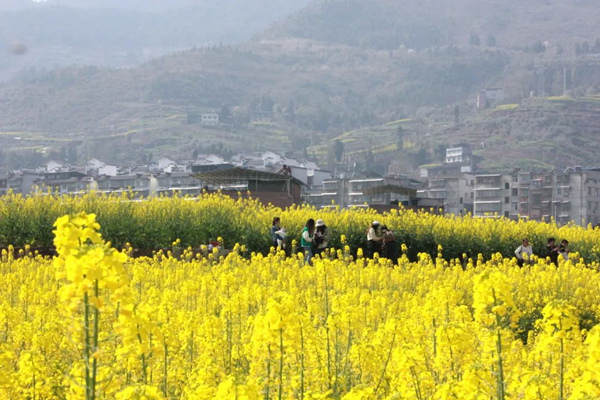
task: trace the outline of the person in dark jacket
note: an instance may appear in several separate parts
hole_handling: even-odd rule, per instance
[[[396,265],[398,261],[398,248],[395,236],[393,232],[385,225],[383,225],[381,230],[382,232],[382,255],[387,258],[393,261],[394,265]]]
[[[314,255],[314,243],[315,225],[315,221],[311,217],[307,222],[302,232],[301,239],[301,245],[305,255],[305,263],[309,266]]]
[[[551,262],[558,266],[558,253],[559,249],[556,245],[556,241],[555,238],[549,238],[547,243],[546,250],[546,257],[549,258]]]

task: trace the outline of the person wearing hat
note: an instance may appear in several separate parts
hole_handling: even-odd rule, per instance
[[[371,225],[367,231],[367,257],[373,257],[376,252],[379,253],[381,247],[381,243],[383,238],[380,234],[380,224],[378,221],[374,221]]]
[[[315,238],[314,242],[315,246],[315,255],[320,254],[324,252],[328,245],[329,237],[329,231],[327,227],[322,219],[318,219],[316,222]]]

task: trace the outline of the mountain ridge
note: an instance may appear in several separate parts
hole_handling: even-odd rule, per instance
[[[21,138],[21,143],[10,143],[11,147],[23,150],[34,146],[35,140],[43,138],[44,147],[78,146],[82,157],[100,151],[116,160],[141,159],[145,152],[183,155],[211,146],[224,145],[232,152],[270,143],[277,150],[303,151],[327,161],[331,142],[344,133],[407,118],[423,120],[422,126],[455,125],[455,118],[467,124],[458,129],[432,129],[428,139],[421,137],[411,149],[397,148],[388,157],[412,157],[419,152],[428,152],[430,158],[436,157],[436,147],[472,137],[478,141],[482,128],[473,128],[479,118],[493,118],[487,113],[478,113],[474,104],[477,92],[488,86],[504,86],[507,104],[519,103],[533,94],[545,96],[562,95],[565,81],[572,96],[593,95],[600,90],[600,68],[594,54],[572,57],[557,44],[524,45],[507,48],[500,43],[482,43],[436,44],[414,49],[398,41],[401,26],[386,33],[393,48],[378,45],[381,31],[361,43],[352,42],[366,31],[352,26],[353,19],[343,19],[335,28],[346,32],[347,41],[327,38],[328,30],[314,37],[295,37],[289,34],[297,24],[295,20],[324,7],[350,7],[368,4],[361,0],[314,2],[310,7],[288,18],[284,24],[293,27],[282,30],[281,23],[256,36],[252,41],[237,45],[206,45],[153,60],[135,68],[115,69],[92,67],[73,67],[51,71],[27,70],[11,83],[0,86],[0,130]],[[207,129],[190,123],[195,114],[217,111],[223,116],[224,125],[216,129]],[[394,15],[386,12],[392,4],[389,0],[376,0],[371,10],[375,17],[367,26],[381,20],[394,21]],[[580,1],[589,14],[595,5],[588,1]],[[500,7],[501,3],[489,0],[481,6]],[[104,151],[96,144],[106,138]],[[594,160],[589,153],[582,153],[585,160]],[[578,110],[565,107],[566,115]],[[596,134],[586,131],[587,139]],[[573,131],[560,133],[572,136]],[[424,4],[439,4],[431,0]],[[391,149],[393,145],[380,146]]]

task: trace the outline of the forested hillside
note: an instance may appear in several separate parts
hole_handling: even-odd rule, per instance
[[[357,46],[385,49],[396,49],[401,46],[418,49],[434,46],[472,44],[488,45],[523,49],[539,41],[571,47],[576,42],[598,37],[600,30],[595,17],[600,10],[598,3],[593,0],[501,0],[456,0],[451,2],[440,0],[323,0],[315,3],[264,33],[265,37],[289,36],[307,38]]]
[[[546,2],[535,5],[487,0],[478,4],[465,0],[452,9],[435,0],[397,2],[348,0],[316,2],[247,43],[202,45],[128,69],[74,66],[57,70],[29,69],[0,88],[0,137],[6,149],[49,152],[73,148],[80,158],[95,156],[118,162],[146,159],[149,154],[191,158],[192,152],[262,150],[268,142],[272,150],[295,150],[331,164],[331,143],[348,132],[364,131],[400,120],[419,121],[415,129],[408,127],[407,135],[415,137],[410,146],[397,146],[395,139],[376,128],[373,140],[357,143],[361,150],[353,156],[367,161],[369,146],[390,161],[400,158],[408,160],[407,169],[439,158],[439,147],[461,141],[472,143],[490,142],[504,130],[490,128],[498,113],[477,111],[474,102],[479,91],[492,85],[504,88],[505,99],[490,106],[517,105],[532,96],[543,98],[566,94],[575,98],[592,98],[600,92],[600,28],[588,24],[596,3],[581,1],[566,8],[564,3]],[[549,146],[564,147],[576,133],[585,144],[597,135],[590,124],[578,126],[579,107],[585,103],[575,101],[568,106],[551,111],[570,126],[559,133],[567,142],[549,141]],[[559,134],[553,119],[543,119],[543,126],[536,125],[538,111],[521,114],[519,125],[525,135],[535,135],[542,130]],[[140,37],[116,30],[102,40],[113,40],[116,46],[143,46],[159,37]],[[202,128],[194,121],[203,112],[219,112],[223,126],[215,129]],[[594,151],[571,152],[572,157],[555,158],[556,163],[596,163]],[[570,23],[560,36],[553,29],[560,20],[547,17],[552,10],[570,14],[577,23]],[[498,165],[506,155],[482,150],[483,165]],[[515,17],[495,27],[489,20],[491,14],[500,19],[511,11]],[[500,124],[512,124],[511,135],[521,134],[509,113]],[[529,155],[515,151],[507,163]],[[66,37],[74,46],[88,39]],[[110,13],[132,13],[128,10],[114,10]],[[521,28],[536,22],[537,28]],[[120,42],[119,35],[128,36]]]

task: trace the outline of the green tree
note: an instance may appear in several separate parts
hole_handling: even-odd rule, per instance
[[[532,47],[532,51],[535,53],[541,53],[545,52],[546,48],[543,43],[539,40],[537,42],[536,41]]]
[[[412,164],[413,168],[417,168],[430,162],[430,159],[429,154],[425,148],[422,147],[413,155],[412,160]]]
[[[399,151],[403,150],[404,146],[404,133],[405,135],[404,128],[400,125],[399,125],[396,130],[396,140],[397,150]]]
[[[469,44],[473,46],[480,46],[481,44],[480,38],[479,35],[473,32],[471,32],[469,38]]]
[[[374,161],[374,157],[372,152],[371,149],[368,149],[365,160],[365,170],[369,171],[373,167]]]
[[[586,41],[584,41],[581,45],[580,50],[581,54],[589,54],[591,50],[589,43]]]
[[[288,122],[294,123],[296,118],[295,113],[295,103],[293,99],[290,99],[286,108],[285,113],[285,117]]]
[[[333,148],[336,162],[341,162],[345,151],[344,144],[338,139],[336,139],[333,144]]]
[[[303,150],[311,144],[310,142],[310,138],[306,137],[305,135],[299,134],[295,134],[290,137],[291,144],[292,150]]]
[[[458,105],[455,105],[454,108],[453,112],[454,116],[455,124],[458,125],[460,121],[460,109]]]
[[[598,40],[597,38],[592,48],[592,52],[595,54],[600,54],[600,37]]]
[[[219,119],[221,123],[227,122],[230,119],[231,115],[231,110],[229,105],[225,104],[226,105],[223,105],[219,114]]]

